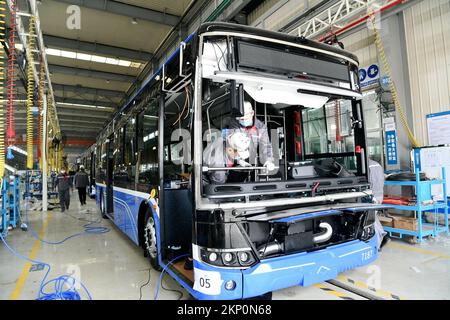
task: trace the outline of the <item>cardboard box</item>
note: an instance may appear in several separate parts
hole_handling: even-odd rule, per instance
[[[414,231],[418,231],[418,220],[414,218],[400,217],[395,217],[395,218],[393,221],[394,228],[409,230]]]
[[[391,217],[379,216],[380,223],[384,226],[390,227],[394,227],[394,219]]]

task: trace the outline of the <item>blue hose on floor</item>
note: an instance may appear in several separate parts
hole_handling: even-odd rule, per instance
[[[159,292],[159,288],[161,284],[163,276],[166,271],[166,270],[169,266],[170,265],[177,260],[181,259],[181,258],[189,256],[191,254],[183,254],[171,260],[163,269],[160,276],[158,284],[156,290],[154,300],[158,300],[157,299]]]
[[[37,300],[81,300],[81,297],[75,286],[78,282],[86,293],[89,299],[89,300],[93,300],[87,288],[79,281],[73,277],[69,275],[64,275],[52,280],[45,282],[51,270],[51,266],[47,263],[35,260],[30,259],[24,256],[13,249],[6,241],[0,233],[0,239],[5,245],[8,250],[14,255],[29,262],[37,264],[42,264],[48,268],[48,269],[40,284]],[[53,283],[55,292],[48,293],[44,292],[44,288]],[[64,289],[65,286],[68,289]]]
[[[1,239],[9,251],[18,257],[31,262],[41,264],[48,267],[48,269],[40,284],[37,300],[81,300],[81,297],[75,286],[78,282],[87,294],[89,300],[92,300],[90,293],[84,285],[73,277],[69,275],[63,275],[51,280],[45,282],[51,270],[51,266],[47,263],[29,259],[17,252],[11,247],[7,243],[4,238],[0,235]],[[28,206],[29,198],[27,197],[25,204],[26,222],[34,237],[38,240],[45,243],[55,245],[59,245],[72,238],[88,234],[101,234],[109,232],[110,228],[98,226],[92,226],[95,224],[100,222],[98,221],[93,221],[82,226],[86,231],[72,235],[58,242],[52,242],[41,239],[33,229],[29,221]],[[52,284],[54,285],[54,292],[48,293],[44,292],[44,288]],[[67,287],[67,289],[63,288]]]
[[[38,235],[33,229],[29,221],[28,208],[28,203],[29,201],[28,196],[25,202],[25,211],[26,221],[29,228],[34,237],[44,243],[54,245],[59,245],[72,238],[88,234],[102,234],[106,233],[110,231],[110,229],[106,227],[96,226],[91,226],[98,223],[101,221],[93,221],[82,226],[86,230],[83,232],[77,233],[70,236],[60,241],[55,242],[47,241],[43,239],[41,239]]]

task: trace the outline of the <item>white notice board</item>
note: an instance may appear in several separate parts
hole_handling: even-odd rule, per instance
[[[426,116],[427,121],[428,135],[428,141],[430,146],[435,146],[447,144],[450,144],[450,111],[440,113],[430,114]]]

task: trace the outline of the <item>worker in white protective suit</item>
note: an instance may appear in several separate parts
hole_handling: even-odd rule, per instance
[[[209,167],[258,166],[258,162],[267,168],[268,172],[273,174],[276,167],[274,163],[273,150],[269,137],[267,127],[262,121],[255,119],[253,109],[250,102],[244,101],[244,115],[241,117],[233,118],[229,129],[222,130],[222,137],[217,138],[214,142],[210,144],[205,148],[203,156],[203,163]],[[209,172],[208,176],[211,183],[220,184],[228,182],[243,182],[248,175],[247,173],[230,170],[217,171]]]
[[[255,114],[251,103],[245,100],[244,105],[244,116],[236,118],[241,128],[245,130],[250,138],[250,143],[249,150],[250,154],[249,161],[252,165],[258,165],[258,162],[262,164],[270,172],[275,170],[273,151],[272,145],[270,141],[267,127],[265,123],[255,118]]]
[[[217,138],[214,142],[209,145],[205,149],[203,156],[203,163],[209,167],[214,168],[223,167],[221,168],[244,167],[249,167],[251,166],[247,161],[250,155],[249,151],[250,139],[245,131],[238,129],[226,130],[229,134],[225,138],[221,137]],[[208,174],[209,182],[216,184],[222,184],[228,182],[243,182],[246,178],[242,173],[235,170],[222,170],[220,171],[209,171]]]
[[[378,204],[382,204],[384,196],[384,182],[385,178],[383,169],[379,163],[373,160],[369,159],[369,182],[371,186],[372,193],[372,202]],[[375,219],[375,231],[378,237],[378,245],[380,249],[390,241],[390,239],[384,229],[379,219],[378,214],[376,214]]]

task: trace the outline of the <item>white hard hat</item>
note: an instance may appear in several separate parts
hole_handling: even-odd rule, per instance
[[[84,169],[85,168],[84,165],[80,165],[80,169]]]
[[[247,134],[241,131],[234,131],[234,132],[230,134],[227,138],[228,146],[235,150],[242,159],[247,159],[250,157],[249,150],[250,143],[250,139]]]

